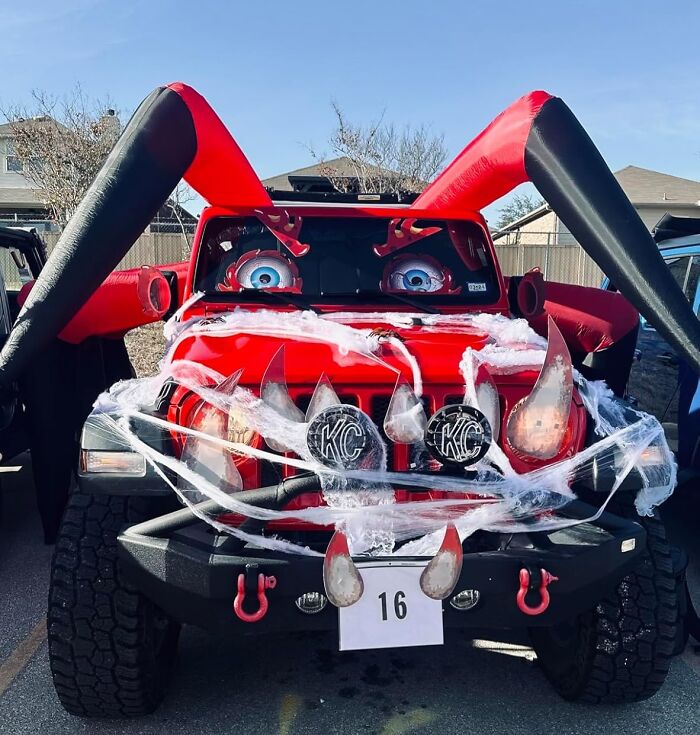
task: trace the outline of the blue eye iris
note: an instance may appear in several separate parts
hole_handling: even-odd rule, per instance
[[[257,289],[274,288],[279,286],[281,279],[280,273],[272,267],[266,266],[262,266],[254,269],[250,275],[250,280],[252,287]]]
[[[425,291],[430,289],[431,281],[430,275],[424,270],[414,268],[409,270],[404,273],[402,278],[403,286],[406,290],[415,291]]]
[[[242,287],[262,290],[271,289],[288,289],[295,286],[295,277],[292,263],[277,252],[263,251],[252,254],[250,253],[243,255],[235,271],[235,278]]]

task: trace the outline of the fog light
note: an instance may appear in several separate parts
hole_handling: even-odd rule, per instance
[[[300,611],[306,614],[315,614],[320,612],[326,607],[328,600],[321,592],[306,592],[295,600],[295,604]]]
[[[480,594],[479,590],[473,589],[467,589],[461,591],[452,597],[450,601],[451,606],[457,610],[464,611],[474,608],[478,603],[480,599]]]

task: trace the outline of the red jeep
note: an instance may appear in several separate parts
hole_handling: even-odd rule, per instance
[[[658,519],[631,519],[633,494],[612,515],[570,498],[530,498],[534,485],[511,504],[497,482],[498,504],[488,491],[493,478],[473,468],[496,441],[512,471],[529,473],[565,463],[596,439],[569,369],[539,381],[547,395],[526,404],[539,376],[526,357],[515,371],[497,362],[477,383],[478,410],[465,394],[464,354],[508,344],[511,351],[542,348],[521,320],[516,336],[500,337],[512,309],[485,222],[476,214],[414,209],[411,197],[272,194],[276,215],[252,210],[204,210],[185,294],[202,293],[180,314],[152,406],[123,383],[101,402],[83,429],[79,491],[70,501],[57,546],[50,605],[51,659],[58,694],[68,710],[81,714],[137,713],[153,707],[162,695],[181,623],[240,634],[280,630],[339,630],[340,649],[442,644],[444,628],[528,628],[544,669],[563,696],[601,701],[648,697],[663,681],[674,642],[676,608],[668,548]],[[608,453],[600,453],[595,472],[591,464],[579,465],[571,484],[599,506],[612,486]],[[313,462],[348,471],[343,487],[319,473]],[[242,516],[225,503],[236,496],[265,513]],[[405,503],[415,514],[364,515]],[[130,422],[126,433],[113,424],[115,414]],[[627,476],[628,490],[642,488],[641,480]],[[208,434],[231,444],[207,443]],[[188,506],[179,510],[173,489]]]
[[[36,286],[0,359],[0,383],[14,379],[34,347],[57,333],[138,235],[157,203],[183,174],[212,204],[202,213],[179,311],[165,327],[170,343],[158,377],[118,383],[100,397],[82,432],[78,490],[71,496],[56,543],[48,617],[51,668],[59,698],[69,712],[87,716],[137,715],[153,710],[163,698],[181,624],[195,624],[219,633],[337,630],[341,650],[443,643],[443,628],[527,628],[544,671],[562,697],[604,703],[649,698],[664,682],[678,636],[679,606],[671,555],[662,524],[652,509],[674,489],[675,469],[659,423],[622,403],[598,378],[624,388],[638,319],[618,294],[552,285],[545,302],[539,274],[504,280],[480,208],[529,177],[625,294],[697,365],[697,321],[663,267],[645,229],[585,133],[561,101],[539,92],[519,100],[471,144],[420,196],[267,192],[206,102],[187,86],[173,85],[157,90],[139,109],[46,267],[55,289]],[[161,286],[152,282],[153,314],[167,310]]]

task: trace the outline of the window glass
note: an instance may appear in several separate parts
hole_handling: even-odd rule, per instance
[[[25,273],[21,273],[12,257],[8,248],[0,247],[0,274],[4,281],[6,289],[12,291],[18,291],[26,280],[31,280],[31,275],[26,268]]]
[[[698,293],[698,285],[700,278],[700,255],[695,255],[692,259],[692,261],[688,275],[685,290],[685,294],[693,306],[697,314],[699,304]]]
[[[684,256],[675,258],[666,261],[670,271],[679,286],[682,290],[685,288],[686,280],[690,258],[689,256]]]
[[[457,303],[493,303],[500,296],[497,272],[490,258],[483,233],[475,222],[463,221],[392,219],[377,217],[319,217],[301,215],[295,222],[298,242],[310,246],[307,253],[294,255],[262,220],[255,217],[214,219],[207,224],[196,270],[196,289],[208,292],[227,292],[231,295],[244,289],[272,289],[300,293],[317,303],[330,302],[351,303],[348,298],[357,296],[359,300],[406,295],[427,300],[437,305]],[[401,240],[409,238],[409,245],[400,247]]]
[[[23,166],[21,161],[19,157],[14,155],[8,155],[6,158],[6,172],[12,172],[21,173],[23,170]]]

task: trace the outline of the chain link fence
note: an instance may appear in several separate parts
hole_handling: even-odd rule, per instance
[[[118,270],[133,268],[145,265],[160,265],[182,261],[189,259],[190,243],[183,234],[159,233],[148,232],[142,234],[116,268]],[[49,255],[58,240],[60,233],[46,233],[42,235],[47,247],[47,252]]]
[[[182,232],[182,227],[176,219],[170,220],[160,219],[154,221],[149,227],[149,231],[143,233],[115,269],[122,270],[146,265],[161,265],[188,260],[192,241],[194,228],[186,223],[184,227],[186,234]],[[36,229],[46,244],[49,255],[60,237],[60,230],[52,221],[26,216],[7,218],[0,216],[0,225],[14,227],[26,227]],[[22,277],[8,250],[0,247],[0,273],[4,278],[6,287],[15,290],[22,286]]]
[[[504,276],[521,275],[535,267],[539,267],[547,280],[586,286],[599,287],[604,274],[590,256],[576,243],[557,244],[554,240],[553,233],[545,232],[528,232],[527,242],[522,242],[517,233],[505,233],[501,236],[495,235],[495,248]]]

